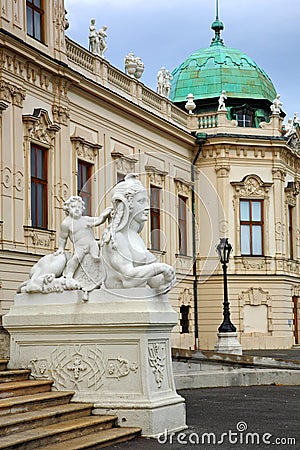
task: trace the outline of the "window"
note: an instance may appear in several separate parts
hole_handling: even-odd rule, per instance
[[[182,255],[187,255],[187,210],[186,212],[187,204],[187,198],[180,195],[178,197],[178,221],[179,243],[179,253]]]
[[[246,108],[243,108],[243,109],[236,111],[236,113],[234,115],[236,120],[237,120],[239,128],[240,127],[252,127],[253,125],[253,113]]]
[[[180,325],[181,327],[180,334],[189,333],[189,312],[190,306],[182,305],[181,304],[180,311]]]
[[[293,259],[294,255],[293,249],[294,245],[293,238],[293,210],[294,212],[293,206],[289,205],[288,208],[288,236],[289,254],[289,258],[292,259]]]
[[[150,221],[151,243],[151,248],[154,250],[160,250],[161,243],[160,240],[160,206],[161,188],[150,185]]]
[[[263,255],[263,200],[240,200],[240,215],[241,237],[241,255]]]
[[[77,195],[81,196],[85,203],[85,214],[91,215],[91,184],[92,164],[79,160],[78,161],[78,168],[77,191]]]
[[[43,34],[43,16],[44,12],[43,7],[43,0],[26,0],[26,12],[27,30],[27,34],[36,39],[42,42],[44,37]]]
[[[47,228],[48,215],[47,190],[48,185],[47,176],[47,160],[48,154],[47,150],[41,147],[32,144],[31,147],[31,210],[32,226],[34,227]]]

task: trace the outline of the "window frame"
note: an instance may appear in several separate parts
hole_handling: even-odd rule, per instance
[[[92,182],[93,164],[80,159],[77,159],[77,195],[81,196],[84,201],[85,205],[85,215],[91,215],[92,207]],[[80,167],[85,167],[87,171],[87,176],[83,179],[83,172]],[[87,189],[83,188],[87,187]]]
[[[31,191],[31,219],[32,227],[46,229],[48,228],[48,154],[48,149],[37,144],[31,142],[30,149],[30,169]],[[39,206],[39,198],[37,194],[36,195],[37,190],[32,186],[43,186],[42,191],[42,211],[40,217]],[[42,166],[43,178],[38,177],[38,159],[37,155],[40,151],[42,156]],[[36,211],[34,215],[33,213],[34,209]],[[35,155],[33,159],[33,151]],[[33,163],[35,167],[33,169]]]
[[[161,207],[160,209],[161,201],[161,196],[162,188],[155,185],[150,184],[150,227],[151,245],[151,249],[159,251],[161,250],[161,239],[160,235],[161,227]],[[153,200],[155,197],[155,203]],[[155,191],[155,196],[153,195]]]
[[[42,43],[44,43],[45,39],[44,20],[45,11],[44,6],[44,0],[40,0],[40,7],[35,4],[35,0],[26,0],[26,31],[27,35],[38,41]],[[33,30],[31,35],[29,32],[29,28],[28,24],[29,18],[29,10],[31,16],[32,22],[32,26]],[[35,25],[36,23],[36,15],[38,15],[39,20],[40,36],[38,36],[38,33]]]
[[[288,235],[289,255],[289,259],[293,260],[294,258],[294,234],[293,230],[294,214],[294,206],[292,205],[288,205]]]
[[[188,198],[180,194],[178,194],[178,243],[179,255],[183,256],[187,256],[188,254],[187,230],[188,229],[187,216],[187,204]],[[181,216],[181,205],[184,205],[183,212],[183,216]]]
[[[181,305],[180,308],[180,334],[189,334],[190,332],[190,305]]]
[[[246,199],[240,198],[240,212],[239,216],[240,224],[240,240],[241,256],[252,256],[259,257],[264,255],[264,200],[255,198],[251,199]],[[260,226],[261,242],[261,253],[253,253],[253,234],[252,232],[253,226]],[[243,253],[242,230],[242,226],[249,226],[249,243],[250,253]],[[259,221],[255,220],[252,220],[252,203],[260,203],[261,207],[261,216]],[[242,220],[241,215],[241,203],[243,202],[249,204],[249,220]]]

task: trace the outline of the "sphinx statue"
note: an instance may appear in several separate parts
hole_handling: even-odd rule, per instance
[[[112,203],[113,207],[111,215],[111,220],[108,226],[104,232],[101,241],[101,254],[106,273],[105,278],[104,285],[107,289],[114,288],[123,288],[146,287],[156,288],[162,293],[169,291],[175,282],[175,273],[172,267],[164,263],[156,263],[154,255],[148,251],[145,244],[140,235],[140,233],[148,219],[149,207],[149,198],[146,190],[135,174],[128,174],[125,179],[117,184],[113,190],[112,195]]]

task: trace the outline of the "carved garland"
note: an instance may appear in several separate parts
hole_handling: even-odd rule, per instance
[[[236,244],[235,246],[237,255],[241,253],[240,236],[240,228],[239,211],[240,199],[260,199],[264,200],[264,215],[265,219],[264,234],[265,239],[264,240],[266,246],[265,251],[267,255],[269,252],[268,245],[269,219],[268,221],[269,214],[270,198],[269,193],[272,183],[266,183],[261,180],[259,176],[253,174],[245,177],[242,181],[238,182],[230,182],[235,191],[233,198],[233,205],[235,216],[235,228],[236,232],[235,239]]]

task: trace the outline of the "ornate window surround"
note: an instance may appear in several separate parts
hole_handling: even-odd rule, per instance
[[[269,242],[268,238],[269,234],[269,222],[270,196],[269,192],[273,183],[264,183],[259,176],[254,174],[251,174],[244,177],[242,181],[238,182],[230,182],[234,189],[233,204],[235,223],[235,252],[236,256],[241,256],[240,227],[240,220],[239,216],[240,204],[240,199],[258,199],[264,201],[264,218],[263,241],[265,245],[263,250],[265,255],[269,255]]]
[[[23,115],[24,135],[24,142],[23,142],[25,166],[25,182],[28,187],[25,199],[25,219],[24,232],[25,242],[27,246],[31,251],[36,252],[37,248],[53,250],[55,245],[55,241],[54,232],[50,229],[54,224],[54,219],[53,215],[54,207],[54,197],[49,189],[48,200],[48,230],[40,230],[31,226],[31,196],[30,183],[31,179],[30,174],[30,162],[31,144],[33,143],[48,150],[48,180],[49,186],[54,186],[54,160],[55,138],[56,133],[60,130],[60,126],[52,123],[46,110],[39,108],[34,110],[32,115]],[[39,236],[40,232],[43,235]]]
[[[136,172],[135,171],[135,165],[138,160],[135,158],[128,156],[127,156],[120,152],[113,151],[112,153],[111,151],[111,156],[115,163],[115,179],[117,179],[117,173],[125,175]]]
[[[168,173],[167,171],[164,171],[154,166],[150,165],[145,165],[145,170],[147,174],[147,187],[150,193],[150,187],[152,186],[160,188],[160,201],[162,206],[164,199],[165,178]],[[162,232],[165,228],[165,220],[163,208],[161,208],[160,213],[160,229]],[[152,253],[158,256],[166,254],[166,250],[159,250],[151,248],[150,239],[149,240],[149,244],[148,246]],[[149,232],[148,236],[150,236],[150,231],[151,233],[150,227],[151,225],[149,220],[148,230]]]
[[[297,226],[296,222],[297,212],[297,197],[300,192],[300,184],[298,179],[294,179],[296,180],[288,183],[284,190],[285,194],[285,209],[286,225],[287,223],[286,229],[287,233],[286,238],[287,242],[286,249],[288,249],[290,258],[292,254],[294,259],[298,258],[297,252],[298,254],[298,249],[294,248],[297,241],[296,230]],[[290,224],[290,209],[295,211],[292,215],[293,224]],[[291,230],[290,228],[288,225],[291,225]],[[290,249],[291,244],[293,248]]]

